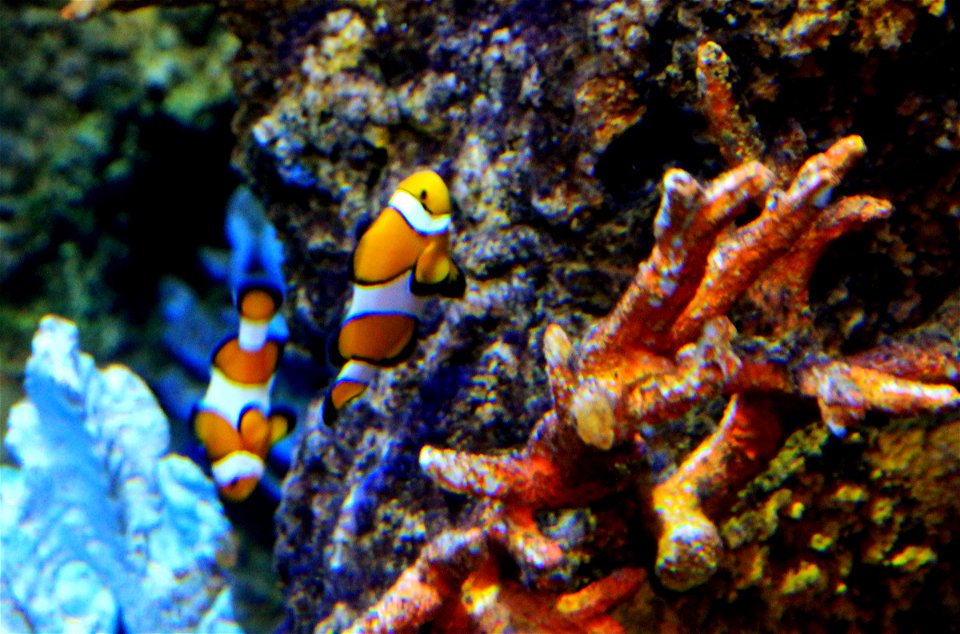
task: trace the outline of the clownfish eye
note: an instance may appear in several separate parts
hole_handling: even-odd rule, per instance
[[[420,195],[420,200],[422,201],[426,201],[427,199],[427,190],[423,189],[425,190],[421,190]]]

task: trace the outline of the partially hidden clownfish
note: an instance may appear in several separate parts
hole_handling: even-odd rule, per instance
[[[282,249],[273,228],[263,215],[263,209],[248,190],[242,188],[232,198],[228,208],[227,233],[232,249],[230,264],[230,281],[239,318],[238,332],[220,343],[212,355],[210,383],[205,394],[195,407],[192,420],[196,435],[205,447],[212,466],[213,477],[221,496],[234,501],[243,500],[251,494],[264,474],[267,454],[272,446],[288,433],[294,422],[292,414],[283,408],[271,409],[270,393],[286,340],[286,327],[278,313],[284,298],[285,284],[282,273]]]
[[[394,366],[408,357],[416,345],[416,330],[429,296],[462,297],[465,290],[465,277],[450,255],[449,234],[452,210],[448,189],[439,175],[432,171],[419,171],[403,180],[376,219],[360,237],[352,259],[352,298],[335,336],[331,341],[329,355],[332,363],[341,368],[322,404],[322,419],[328,425],[334,425],[338,414],[345,406],[363,395],[377,375],[379,368]]]

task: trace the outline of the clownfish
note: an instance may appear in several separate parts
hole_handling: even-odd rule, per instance
[[[207,451],[214,480],[222,496],[233,501],[244,500],[254,490],[264,473],[267,454],[272,446],[288,433],[294,422],[292,414],[283,408],[271,409],[270,394],[286,341],[286,328],[279,311],[284,299],[285,284],[282,273],[282,249],[273,228],[265,219],[262,208],[247,190],[241,189],[231,198],[227,219],[227,234],[232,247],[229,276],[239,320],[238,332],[219,343],[212,356],[210,381],[205,394],[195,407],[192,420],[195,433]]]
[[[322,404],[322,420],[329,426],[334,424],[340,410],[363,395],[375,378],[380,367],[393,367],[411,355],[416,343],[416,331],[429,295],[460,298],[465,293],[465,277],[450,255],[449,234],[452,210],[448,189],[439,175],[432,171],[419,171],[403,180],[373,223],[362,233],[352,258],[352,298],[329,349],[330,363],[341,368]]]

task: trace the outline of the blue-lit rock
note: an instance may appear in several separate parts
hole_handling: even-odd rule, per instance
[[[12,408],[4,444],[20,467],[3,466],[0,489],[3,566],[0,578],[0,631],[144,632],[240,632],[233,615],[228,571],[235,558],[235,548],[214,487],[197,466],[180,456],[168,454],[169,432],[166,418],[143,381],[124,366],[114,365],[98,371],[91,356],[80,352],[76,325],[59,317],[47,316],[39,323],[25,377],[26,399]]]

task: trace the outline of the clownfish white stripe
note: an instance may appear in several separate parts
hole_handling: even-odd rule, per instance
[[[341,370],[336,379],[337,383],[347,381],[364,385],[369,387],[378,374],[378,368],[370,363],[357,359],[350,359]]]
[[[367,285],[354,284],[353,296],[343,322],[366,315],[400,314],[405,315],[418,319],[422,317],[426,300],[411,293],[410,288],[411,279],[413,274],[412,270],[408,270],[389,281],[384,283]]]
[[[265,471],[265,463],[256,455],[247,451],[234,451],[212,465],[211,469],[215,481],[218,486],[226,486],[239,479],[246,478],[260,479]]]
[[[259,408],[265,412],[270,409],[270,390],[272,386],[273,379],[264,383],[252,384],[239,383],[230,379],[219,368],[213,367],[211,373],[211,378],[207,391],[199,405],[202,409],[214,411],[231,424],[235,429],[239,429],[239,423],[243,410],[252,405]]]
[[[241,318],[238,333],[238,345],[243,351],[254,352],[258,351],[263,347],[267,340],[269,325],[270,321],[257,321]]]
[[[388,205],[402,215],[409,225],[417,232],[424,235],[435,235],[444,233],[450,228],[451,218],[450,214],[439,215],[431,215],[413,195],[403,190],[397,190],[390,198]]]

